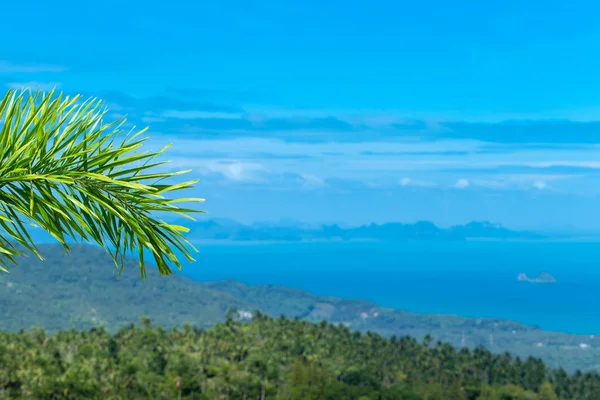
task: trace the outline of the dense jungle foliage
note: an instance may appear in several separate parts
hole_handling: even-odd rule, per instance
[[[206,330],[186,326],[180,329],[167,330],[152,325],[149,319],[143,319],[140,325],[125,327],[113,335],[101,327],[85,331],[67,329],[50,336],[41,329],[0,334],[0,398],[23,399],[275,399],[305,400],[314,399],[398,400],[402,399],[453,400],[458,399],[501,400],[600,399],[600,376],[596,373],[567,375],[563,370],[549,370],[541,360],[512,358],[509,354],[495,355],[481,348],[456,350],[452,345],[425,339],[422,343],[407,337],[386,339],[374,333],[361,334],[342,325],[325,323],[315,324],[296,319],[274,319],[259,313],[248,323],[238,321],[235,313],[230,313],[226,321]]]

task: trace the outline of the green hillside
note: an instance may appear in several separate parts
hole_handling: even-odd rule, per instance
[[[165,327],[180,327],[187,323],[200,328],[210,327],[223,320],[230,309],[253,314],[257,309],[270,316],[296,317],[312,322],[326,321],[344,325],[352,330],[376,332],[388,337],[409,335],[421,341],[428,333],[436,340],[447,342],[458,348],[484,346],[494,353],[510,352],[519,357],[535,356],[543,359],[550,367],[561,367],[568,371],[597,369],[600,361],[600,339],[586,336],[547,332],[512,322],[499,320],[463,318],[458,316],[418,314],[384,308],[367,301],[317,296],[296,289],[271,286],[249,286],[239,282],[229,281],[201,283],[181,277],[162,277],[150,267],[147,281],[141,281],[134,261],[130,260],[128,267],[118,280],[114,274],[112,260],[100,249],[83,245],[75,245],[69,257],[64,254],[62,247],[49,245],[41,247],[46,260],[42,262],[33,257],[22,257],[18,267],[12,268],[10,274],[0,274],[0,330],[13,331],[38,326],[52,332],[65,328],[87,329],[104,325],[111,333],[146,315],[156,324]]]

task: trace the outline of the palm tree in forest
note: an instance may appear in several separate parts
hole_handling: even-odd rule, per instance
[[[122,137],[125,118],[108,123],[103,120],[107,111],[98,99],[81,100],[80,96],[71,97],[54,93],[10,90],[0,102],[0,270],[7,272],[10,262],[15,263],[23,247],[43,259],[27,230],[26,225],[39,226],[50,234],[69,252],[68,240],[77,238],[96,243],[109,252],[117,267],[122,270],[126,254],[137,251],[141,276],[145,279],[144,252],[150,251],[160,273],[166,275],[172,274],[171,264],[182,269],[176,251],[192,262],[191,250],[195,250],[182,234],[188,231],[185,227],[166,222],[160,216],[175,215],[193,220],[189,214],[200,210],[178,206],[177,203],[196,203],[204,200],[197,198],[173,198],[173,192],[194,187],[195,181],[164,183],[166,179],[173,178],[190,171],[167,172],[153,169],[166,163],[157,159],[169,146],[159,151],[137,151],[148,138],[139,138],[146,129],[136,132],[131,131]]]

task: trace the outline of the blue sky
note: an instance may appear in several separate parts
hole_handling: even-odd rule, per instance
[[[431,220],[443,226],[475,220],[488,220],[519,228],[595,230],[600,224],[600,103],[600,27],[596,20],[600,6],[592,1],[557,2],[395,1],[170,1],[39,2],[26,0],[3,5],[2,46],[0,53],[0,87],[56,87],[68,93],[99,96],[107,101],[110,119],[125,115],[138,126],[150,126],[151,146],[174,142],[169,152],[173,167],[193,168],[193,175],[201,179],[197,194],[207,198],[205,206],[212,216],[233,218],[244,222],[285,219],[355,224],[373,222]]]

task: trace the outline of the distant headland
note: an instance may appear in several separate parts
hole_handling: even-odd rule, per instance
[[[551,275],[547,273],[541,273],[538,277],[534,278],[529,278],[526,274],[522,273],[520,273],[517,279],[520,281],[524,281],[534,283],[557,283],[556,278]]]

